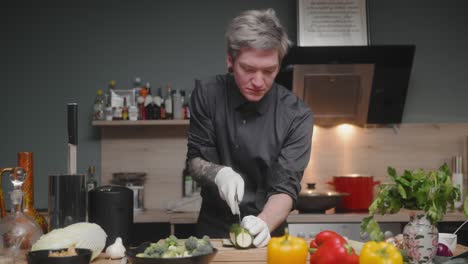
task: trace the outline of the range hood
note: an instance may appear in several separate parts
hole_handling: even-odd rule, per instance
[[[290,89],[307,103],[314,113],[314,124],[326,126],[348,123],[364,126],[370,124],[396,124],[401,123],[414,55],[415,45],[372,45],[374,46],[293,47],[283,60],[281,69],[276,79],[277,82]]]

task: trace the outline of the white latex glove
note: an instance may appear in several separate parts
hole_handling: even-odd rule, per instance
[[[231,210],[233,215],[241,214],[240,213],[238,201],[239,203],[242,201],[244,193],[244,181],[242,177],[237,173],[229,167],[225,167],[219,170],[214,180],[219,190],[219,193],[222,199],[226,201]],[[238,200],[236,202],[236,195]]]
[[[267,225],[263,220],[257,217],[252,215],[249,215],[244,217],[241,223],[241,226],[248,230],[250,234],[254,236],[255,237],[253,241],[254,246],[258,247],[258,248],[267,246],[269,241],[271,238],[268,226]]]

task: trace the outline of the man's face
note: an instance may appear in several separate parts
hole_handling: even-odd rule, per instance
[[[279,70],[278,50],[274,49],[268,50],[261,50],[249,48],[241,48],[235,61],[233,61],[231,56],[228,55],[227,62],[227,66],[232,68],[236,83],[239,88],[241,93],[247,101],[254,102],[259,102],[271,88],[273,82]]]

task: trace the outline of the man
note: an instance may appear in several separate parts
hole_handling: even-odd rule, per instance
[[[206,81],[197,81],[191,99],[191,116],[188,140],[187,165],[190,173],[202,186],[203,201],[197,225],[197,236],[206,235],[217,238],[228,236],[229,227],[243,216],[241,223],[254,237],[254,245],[258,247],[266,247],[271,235],[281,235],[286,225],[285,219],[293,208],[299,192],[303,172],[309,160],[313,122],[312,114],[308,107],[288,90],[274,82],[282,59],[286,53],[290,42],[273,9],[246,11],[232,21],[226,30],[228,74],[216,76]]]

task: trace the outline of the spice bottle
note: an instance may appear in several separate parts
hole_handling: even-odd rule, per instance
[[[464,176],[462,170],[462,156],[455,156],[453,159],[452,178],[452,182],[454,187],[458,187],[460,190],[460,201],[455,201],[454,205],[456,209],[461,209],[463,205],[464,197]]]

